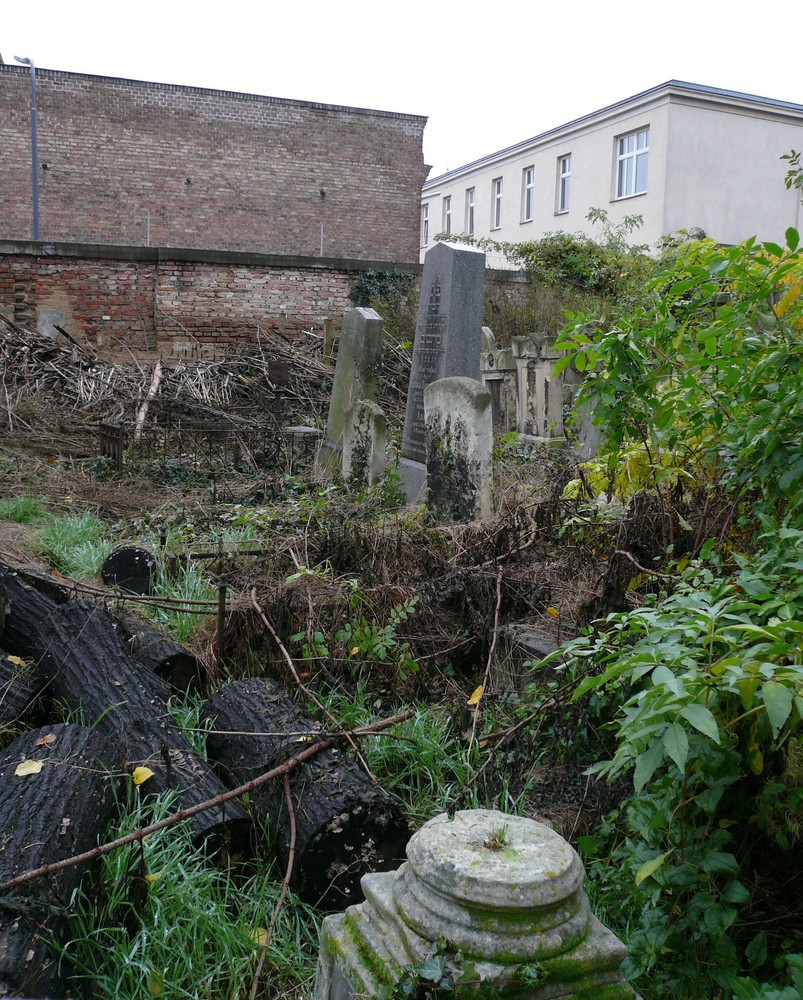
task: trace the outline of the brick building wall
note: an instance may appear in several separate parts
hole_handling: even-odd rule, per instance
[[[37,69],[40,232],[42,240],[116,245],[209,248],[237,251],[414,262],[418,260],[420,190],[426,175],[422,150],[424,117],[219,91]],[[25,67],[0,64],[0,205],[0,239],[28,239],[31,235],[30,71]]]
[[[293,338],[308,329],[320,336],[325,330],[339,327],[344,312],[353,307],[347,294],[366,269],[391,270],[420,273],[420,265],[393,265],[386,262],[276,256],[214,251],[52,244],[0,241],[0,310],[20,325],[51,331],[57,323],[81,343],[104,350],[172,354],[198,349],[203,353],[215,353],[233,344],[256,341],[260,333],[277,332]]]
[[[181,355],[215,355],[237,344],[256,342],[261,334],[279,333],[291,338],[311,331],[318,336],[340,329],[343,314],[353,307],[348,292],[367,270],[421,274],[421,265],[341,259],[310,258],[213,251],[122,247],[74,244],[45,244],[0,240],[0,311],[19,325],[55,335],[54,324],[58,324],[80,343],[107,353]],[[529,285],[524,274],[510,271],[486,271],[486,294],[495,301],[527,303]]]

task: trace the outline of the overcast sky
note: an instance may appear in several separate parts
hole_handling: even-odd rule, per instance
[[[799,0],[752,3],[736,0],[675,0],[663,3],[614,0],[494,0],[485,4],[440,0],[342,0],[338,3],[313,0],[214,3],[135,0],[125,3],[89,0],[0,0],[0,55],[9,63],[15,55],[32,58],[39,68],[179,84],[417,114],[428,117],[423,154],[436,175],[673,78],[803,104],[803,70],[800,45],[803,11]]]

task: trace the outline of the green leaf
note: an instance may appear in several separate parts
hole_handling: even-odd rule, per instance
[[[654,740],[647,750],[640,754],[637,759],[633,778],[635,791],[640,792],[649,781],[661,761],[663,757],[663,746],[661,740]]]
[[[786,230],[785,235],[786,243],[789,250],[793,252],[797,249],[800,240],[798,231],[794,228],[791,227]]]
[[[642,884],[645,880],[653,875],[665,862],[671,852],[667,852],[658,855],[658,856],[642,864],[637,871],[635,878],[636,885]]]
[[[762,965],[766,962],[768,953],[767,948],[767,935],[765,931],[759,931],[747,945],[745,951],[745,955],[752,968]]]
[[[750,899],[750,891],[740,882],[735,880],[728,883],[721,895],[721,899],[725,902],[730,903],[743,903]]]
[[[769,680],[762,685],[761,693],[773,734],[776,738],[791,712],[793,703],[793,693],[790,689],[775,681]]]
[[[697,730],[718,744],[720,743],[719,729],[715,718],[710,710],[701,705],[692,703],[681,709],[680,714],[684,718]]]
[[[664,747],[667,753],[677,765],[682,774],[685,772],[685,766],[688,753],[688,738],[684,728],[680,724],[676,722],[667,730],[663,740]]]
[[[737,861],[733,854],[727,852],[717,851],[711,851],[702,858],[702,866],[703,870],[710,874],[722,874],[732,876],[738,875],[740,869]]]

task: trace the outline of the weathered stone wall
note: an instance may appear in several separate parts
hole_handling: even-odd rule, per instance
[[[269,253],[415,262],[419,255],[419,200],[426,173],[421,149],[425,117],[212,90],[37,69],[41,239],[53,241],[205,248]],[[25,67],[0,64],[0,121],[4,122],[0,163],[0,238],[25,239],[31,236],[30,121],[30,71]]]
[[[344,313],[352,307],[347,293],[365,268],[393,269],[388,263],[189,251],[73,245],[45,246],[20,243],[0,242],[0,309],[21,325],[47,327],[55,322],[92,347],[181,354],[201,346],[211,351],[257,339],[258,332],[278,332],[291,337],[310,329],[321,335],[328,324],[340,325]],[[397,269],[418,273],[419,265],[401,265]]]
[[[0,240],[0,310],[23,326],[46,329],[55,322],[93,347],[180,354],[185,350],[210,353],[236,343],[257,340],[257,330],[279,332],[292,337],[311,329],[320,336],[325,328],[339,329],[344,313],[353,307],[348,295],[351,287],[367,269],[420,274],[420,264],[397,265],[384,261],[366,261],[155,248],[32,243]],[[526,288],[513,272],[487,272],[486,284]]]

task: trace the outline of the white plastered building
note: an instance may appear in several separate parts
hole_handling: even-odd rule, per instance
[[[786,229],[801,225],[800,191],[787,190],[784,181],[788,165],[780,156],[803,147],[803,105],[673,80],[428,180],[421,195],[421,259],[440,233],[461,234],[507,242],[530,241],[554,231],[599,234],[599,228],[585,218],[592,208],[605,210],[614,226],[630,215],[642,215],[643,225],[633,234],[632,241],[651,245],[666,234],[696,228],[722,243],[732,244],[751,236],[783,243]],[[491,253],[488,266],[508,266],[501,255]]]

